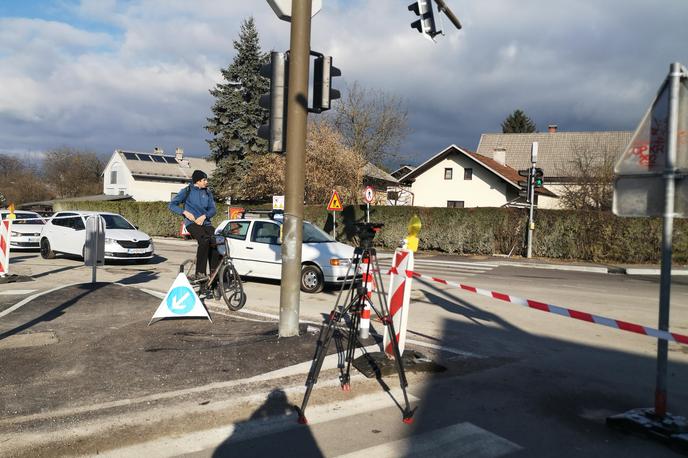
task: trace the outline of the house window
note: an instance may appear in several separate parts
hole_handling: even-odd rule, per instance
[[[464,171],[464,180],[472,180],[473,169],[471,168],[465,168]]]
[[[451,180],[453,175],[453,169],[451,168],[445,168],[444,171],[444,179],[447,180]]]
[[[447,208],[464,208],[464,201],[453,201],[449,200],[448,202],[447,200]]]
[[[117,184],[117,172],[116,170],[112,170],[111,172],[110,179],[110,184]]]

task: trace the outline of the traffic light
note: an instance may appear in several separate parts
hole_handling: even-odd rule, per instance
[[[331,101],[335,99],[339,99],[341,95],[340,91],[332,88],[332,78],[341,76],[341,70],[331,64],[333,60],[331,56],[327,56],[317,53],[311,53],[317,56],[314,62],[313,104],[313,112],[318,113],[331,109]]]
[[[269,120],[269,124],[260,126],[258,130],[258,135],[268,141],[268,149],[272,152],[284,152],[286,148],[287,115],[288,67],[288,59],[284,52],[271,52],[270,59],[270,63],[263,65],[260,70],[260,74],[265,77],[270,78],[270,92],[261,96],[259,102],[260,106],[270,110]]]
[[[517,181],[520,188],[519,196],[525,198],[526,202],[530,203],[530,185],[531,181],[530,176],[530,169],[523,169],[518,171],[519,176],[525,177],[527,180]]]
[[[544,183],[544,176],[543,171],[540,167],[535,169],[534,180],[534,185],[537,189],[538,188],[542,187]]]
[[[434,37],[442,32],[437,29],[432,4],[432,0],[418,0],[408,6],[408,10],[419,16],[419,19],[411,23],[411,27],[416,29],[427,38],[434,42]]]

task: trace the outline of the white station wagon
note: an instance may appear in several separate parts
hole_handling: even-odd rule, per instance
[[[276,217],[274,219],[266,218],[248,218],[224,220],[217,227],[216,234],[226,237],[229,243],[231,256],[238,273],[242,276],[276,279],[281,279],[281,234],[282,220]],[[331,236],[311,223],[304,221],[303,232],[301,290],[310,293],[320,292],[326,284],[340,284],[344,282],[354,253],[354,247],[337,241]],[[353,272],[349,272],[349,280],[353,276]]]
[[[40,245],[41,256],[46,259],[54,258],[55,253],[61,253],[75,255],[83,257],[86,234],[86,220],[89,216],[98,214],[105,220],[105,251],[104,256],[106,260],[132,260],[142,263],[146,262],[152,258],[154,253],[154,245],[150,236],[139,230],[119,214],[103,212],[71,211],[63,211],[54,214],[45,225],[41,234]]]
[[[46,220],[37,213],[28,211],[15,211],[15,218],[12,222],[12,227],[10,237],[10,250],[25,249],[39,249],[40,235]],[[0,219],[4,220],[8,218],[9,210],[0,210]]]

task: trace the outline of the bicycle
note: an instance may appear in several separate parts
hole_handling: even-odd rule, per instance
[[[218,236],[215,236],[213,241],[211,241],[211,246],[219,252],[221,260],[217,267],[206,280],[190,282],[201,299],[211,296],[214,296],[213,291],[217,288],[223,300],[231,311],[238,311],[245,305],[246,299],[246,295],[239,275],[231,259],[229,245],[227,239],[223,237],[224,253],[218,249],[219,245],[217,240]],[[186,259],[180,266],[180,272],[185,274],[187,278],[196,271],[196,259]]]

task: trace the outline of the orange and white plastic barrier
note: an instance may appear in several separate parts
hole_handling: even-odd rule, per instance
[[[406,333],[408,318],[412,279],[406,276],[404,272],[413,270],[414,260],[414,254],[412,250],[404,248],[400,248],[395,251],[392,267],[390,271],[390,286],[388,292],[388,297],[389,311],[394,327],[399,348],[400,355],[404,353]],[[391,337],[386,329],[383,342],[384,350],[388,357],[392,358],[394,357]]]
[[[8,218],[4,220],[0,221],[0,276],[4,276],[8,274],[9,270],[10,246],[11,222]]]
[[[180,237],[190,237],[191,235],[186,228],[185,224],[184,226],[184,221],[182,221],[180,227],[180,234],[179,232]]]
[[[362,283],[366,289],[366,293],[368,300],[372,300],[372,295],[375,290],[375,283],[372,269],[369,268],[370,262],[370,258],[365,257],[360,260],[363,265]],[[369,337],[369,333],[371,312],[371,308],[368,301],[366,302],[361,314],[359,326],[359,338],[365,339]]]

